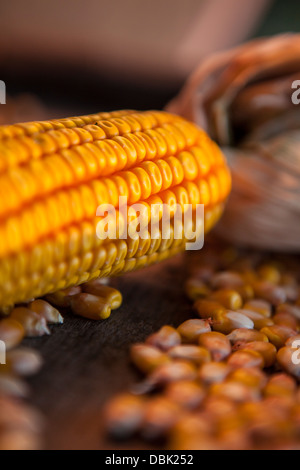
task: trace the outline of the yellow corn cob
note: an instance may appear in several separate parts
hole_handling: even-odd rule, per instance
[[[144,202],[151,218],[151,204],[155,203],[204,204],[205,208],[205,231],[209,230],[220,216],[231,185],[230,175],[221,152],[205,133],[189,122],[177,116],[158,111],[138,112],[128,110],[66,119],[0,126],[0,308],[4,310],[12,305],[22,302],[102,276],[114,275],[157,262],[184,249],[185,240],[174,239],[172,225],[169,239],[147,239],[134,239],[100,240],[96,234],[97,222],[96,211],[99,204],[110,203],[118,210],[118,196],[127,196],[129,206],[137,202]]]

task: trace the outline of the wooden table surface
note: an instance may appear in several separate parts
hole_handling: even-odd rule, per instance
[[[130,363],[128,351],[131,344],[143,340],[150,334],[164,324],[177,325],[191,316],[191,307],[183,292],[183,284],[186,260],[185,255],[179,255],[168,261],[112,280],[111,284],[120,289],[124,297],[123,304],[118,310],[114,311],[109,319],[102,322],[94,322],[66,313],[64,325],[51,327],[51,335],[43,338],[27,339],[24,344],[39,350],[44,358],[44,366],[39,374],[30,379],[31,393],[30,402],[42,412],[47,420],[44,435],[44,449],[117,449],[152,448],[143,443],[136,441],[121,443],[111,442],[105,435],[103,427],[102,410],[105,403],[113,394],[126,389],[141,378]]]

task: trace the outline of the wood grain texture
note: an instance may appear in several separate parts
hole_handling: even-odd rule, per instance
[[[113,312],[110,318],[102,322],[96,322],[73,316],[66,311],[64,325],[51,327],[52,333],[49,337],[25,340],[24,343],[39,350],[44,358],[44,366],[40,373],[29,381],[32,389],[30,401],[41,410],[46,418],[46,426],[44,440],[44,449],[107,449],[152,448],[140,442],[118,443],[110,441],[105,435],[103,428],[102,410],[105,403],[113,394],[126,389],[141,378],[129,362],[128,350],[131,344],[142,340],[165,324],[177,325],[191,316],[191,307],[183,292],[183,284],[185,268],[185,257],[180,255],[164,263],[112,280],[111,284],[120,289],[124,297],[122,308]]]

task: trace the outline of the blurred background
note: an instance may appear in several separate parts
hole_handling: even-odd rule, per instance
[[[53,118],[61,116],[124,108],[161,108],[177,93],[188,76],[204,57],[215,51],[226,49],[251,38],[288,31],[299,32],[300,3],[293,0],[91,0],[26,0],[2,0],[0,4],[0,79],[6,81],[9,104],[0,106],[0,122],[4,123],[35,119]]]

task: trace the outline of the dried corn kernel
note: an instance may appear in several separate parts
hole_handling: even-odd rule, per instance
[[[137,368],[144,373],[149,373],[153,371],[157,367],[163,364],[170,362],[171,360],[168,355],[163,352],[157,348],[153,346],[144,344],[134,344],[131,348],[130,352],[130,356],[132,361]]]
[[[12,318],[8,318],[0,321],[0,340],[4,342],[7,350],[12,348],[18,345],[23,339],[25,335],[25,330],[21,323],[16,320]]]
[[[157,332],[148,337],[146,341],[147,344],[154,346],[165,351],[171,348],[180,344],[181,340],[180,336],[176,329],[170,326],[164,326]]]
[[[210,299],[218,302],[224,306],[226,308],[232,310],[236,310],[242,307],[242,299],[239,293],[234,290],[226,288],[215,291],[210,297]]]
[[[180,325],[177,329],[181,337],[183,343],[198,343],[199,336],[203,333],[211,332],[211,324],[208,320],[194,319],[190,319],[192,320],[187,320]]]
[[[199,340],[199,344],[210,352],[214,361],[218,362],[223,361],[226,357],[230,355],[231,351],[231,346],[228,338],[224,335],[218,332],[211,332],[207,333],[200,334]]]
[[[116,309],[120,307],[122,303],[122,294],[118,290],[113,288],[109,286],[104,285],[99,278],[94,280],[83,284],[82,288],[84,292],[95,295],[99,297],[103,298],[104,302],[109,304],[112,310]]]
[[[72,311],[77,315],[82,316],[89,319],[96,320],[103,320],[109,317],[111,313],[111,306],[107,303],[100,297],[91,294],[85,293],[82,293],[71,296],[70,300]]]

